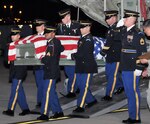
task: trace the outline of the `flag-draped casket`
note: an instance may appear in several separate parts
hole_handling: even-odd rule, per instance
[[[18,65],[37,65],[41,64],[40,59],[45,55],[46,45],[47,41],[44,36],[32,35],[26,37],[21,39],[18,41],[10,43],[8,54],[8,60],[11,61],[15,61],[15,64]],[[71,60],[71,54],[77,51],[77,43],[80,37],[78,36],[68,36],[56,35],[56,37],[60,40],[62,45],[64,46],[65,50],[61,53],[60,60],[60,65],[74,65],[74,61]],[[94,46],[95,47],[93,53],[96,59],[101,59],[102,57],[99,53],[99,52],[103,46],[105,41],[104,39],[96,37],[93,37],[94,41],[95,41]]]

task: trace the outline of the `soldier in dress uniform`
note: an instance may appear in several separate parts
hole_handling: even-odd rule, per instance
[[[43,66],[34,66],[34,70],[35,78],[37,89],[37,105],[36,106],[37,108],[41,107],[41,103],[43,95],[43,87],[44,81],[43,77],[44,75]],[[46,23],[46,20],[42,19],[35,19],[34,21],[34,25],[36,29],[36,35],[39,35],[44,37],[44,31]]]
[[[57,33],[59,35],[64,35],[77,36],[81,35],[79,27],[80,26],[78,22],[73,22],[71,19],[71,13],[70,9],[66,9],[61,11],[60,10],[59,15],[62,21],[62,23],[58,24]],[[75,66],[70,66],[70,65],[68,66],[64,66],[64,69],[66,74],[68,78],[67,91],[68,92],[66,96],[67,98],[71,98],[76,96],[75,92],[77,91],[77,87],[75,81],[75,79],[76,75],[74,74],[75,68]]]
[[[124,91],[123,85],[122,81],[120,77],[119,67],[120,61],[121,48],[121,44],[120,29],[116,27],[117,25],[117,19],[118,11],[114,10],[104,11],[105,15],[105,20],[109,27],[109,29],[107,33],[106,40],[107,40],[106,43],[100,53],[104,56],[106,56],[106,66],[105,66],[107,82],[106,93],[105,95],[101,100],[109,101],[112,100],[113,94],[119,94],[123,91]],[[116,92],[115,90],[116,88]]]
[[[26,66],[22,66],[14,65],[14,63],[12,60],[10,63],[10,75],[12,82],[11,88],[11,92],[8,105],[8,109],[5,111],[3,111],[3,114],[10,116],[14,116],[14,113],[17,102],[18,102],[19,105],[22,111],[22,112],[18,114],[21,116],[23,116],[29,114],[30,112],[27,102],[26,98],[22,84],[26,76],[27,72],[27,68]],[[21,34],[20,36],[21,31],[18,26],[14,26],[11,30],[11,38],[12,42],[15,42],[19,40],[21,36]]]
[[[72,59],[75,60],[75,72],[77,76],[76,75],[77,85],[78,89],[79,87],[80,92],[79,96],[77,100],[77,108],[72,112],[84,112],[84,107],[92,107],[95,103],[96,105],[97,101],[92,94],[90,90],[90,85],[92,80],[93,74],[93,73],[97,73],[97,64],[95,60],[93,52],[94,50],[94,43],[93,38],[90,32],[91,26],[91,22],[87,21],[81,21],[80,24],[80,29],[82,36],[78,42],[78,45],[77,52],[72,54]],[[87,104],[86,106],[84,105]],[[78,81],[79,80],[81,81]]]
[[[140,30],[135,26],[137,19],[139,13],[134,11],[129,10],[125,10],[124,13],[124,26],[127,27],[123,29],[122,34],[122,46],[121,59],[120,68],[122,72],[122,78],[124,86],[126,97],[127,95],[128,105],[128,109],[129,117],[127,120],[123,120],[122,123],[141,123],[140,112],[140,98],[139,81],[142,70],[141,66],[138,66],[139,60],[136,58],[139,56],[143,53],[147,51],[146,46],[144,34],[140,32]]]
[[[49,118],[49,114],[50,109],[51,109],[54,115],[50,117],[50,118],[54,118],[63,117],[64,115],[61,108],[58,97],[56,91],[56,80],[59,78],[60,74],[59,64],[60,54],[64,49],[64,48],[61,44],[60,40],[56,39],[55,36],[56,28],[51,26],[46,26],[45,32],[45,36],[47,40],[47,46],[45,56],[41,59],[42,63],[44,63],[44,81],[45,79],[44,88],[44,93],[42,101],[41,112],[41,116],[36,119],[41,120],[48,120]]]

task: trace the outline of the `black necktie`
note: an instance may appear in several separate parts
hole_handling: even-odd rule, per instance
[[[66,27],[69,28],[69,25],[67,23]]]

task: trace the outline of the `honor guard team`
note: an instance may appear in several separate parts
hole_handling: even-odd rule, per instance
[[[71,12],[68,8],[59,12],[60,17],[62,22],[56,27],[50,25],[46,25],[46,21],[42,19],[36,19],[34,22],[37,33],[36,35],[42,35],[47,39],[45,55],[41,58],[41,62],[45,65],[34,67],[35,76],[37,88],[37,103],[36,107],[41,107],[41,115],[36,119],[41,120],[48,120],[49,118],[49,112],[51,108],[53,114],[50,118],[56,118],[64,116],[57,94],[56,89],[56,81],[60,75],[59,62],[60,54],[64,49],[59,39],[55,38],[55,34],[60,35],[81,36],[78,42],[77,52],[72,54],[71,55],[71,59],[75,61],[75,66],[65,66],[64,68],[68,81],[67,93],[66,97],[71,98],[76,96],[76,91],[79,90],[79,96],[77,99],[77,107],[72,111],[78,113],[84,112],[87,107],[91,107],[98,103],[94,96],[92,94],[90,88],[92,81],[93,74],[97,72],[97,64],[94,58],[93,52],[94,48],[94,43],[92,35],[90,31],[91,29],[92,23],[89,21],[72,22],[71,17]],[[138,85],[141,74],[145,67],[140,65],[140,60],[136,58],[146,52],[147,52],[144,34],[136,27],[136,23],[139,13],[134,11],[128,10],[124,10],[124,25],[118,27],[118,22],[117,18],[118,12],[114,10],[104,11],[105,16],[105,20],[109,27],[107,32],[106,39],[107,41],[103,48],[100,52],[100,54],[106,57],[106,74],[107,84],[105,96],[100,99],[107,102],[113,99],[113,95],[122,93],[124,90],[128,101],[128,108],[129,118],[121,122],[123,123],[141,123],[140,112],[140,93]],[[14,116],[14,112],[17,101],[20,107],[21,107],[22,111],[19,115],[23,115],[30,114],[30,110],[28,106],[22,84],[25,78],[26,74],[26,66],[15,66],[13,61],[10,61],[12,84],[11,93],[8,105],[8,109],[2,113],[6,115]],[[17,27],[11,29],[11,36],[12,42],[19,41],[21,30]]]

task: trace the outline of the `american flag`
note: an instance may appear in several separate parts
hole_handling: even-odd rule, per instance
[[[9,61],[13,61],[16,60],[16,45],[22,44],[33,43],[35,47],[36,58],[37,57],[39,59],[45,55],[45,53],[46,45],[47,41],[44,36],[35,35],[31,35],[14,42],[10,43],[9,48],[8,55],[8,59]],[[56,39],[57,38],[62,42],[60,43],[64,46],[65,50],[62,52],[60,57],[63,58],[67,58],[65,59],[71,58],[67,56],[69,56],[73,53],[77,51],[77,43],[80,37],[78,36],[68,36],[60,35],[56,35]],[[102,48],[104,43],[104,39],[97,37],[93,37],[94,41],[94,52],[93,52],[96,59],[100,59],[102,58],[100,54],[99,53],[99,52]]]
[[[8,61],[12,61],[16,60],[16,45],[22,44],[33,43],[35,47],[35,52],[38,59],[40,59],[44,54],[45,56],[46,45],[47,41],[44,36],[35,35],[31,35],[29,36],[28,36],[19,40],[15,42],[10,43],[9,47],[8,56]]]
[[[100,52],[102,49],[106,41],[106,40],[100,37],[93,36],[94,44],[94,52],[93,52],[95,59],[99,60],[103,58],[103,57],[100,53]]]
[[[56,35],[56,39],[57,38],[62,42],[60,43],[64,46],[64,50],[61,54],[60,58],[69,58],[72,59],[69,57],[73,52],[74,54],[77,50],[77,44],[80,37],[81,36],[68,36],[60,35]]]
[[[8,56],[8,61],[12,61],[16,60],[16,45],[22,44],[33,43],[35,47],[36,58],[37,57],[39,59],[45,55],[45,53],[46,45],[47,41],[44,36],[40,35],[41,36],[37,35],[31,35],[14,42],[10,43],[9,47]],[[57,35],[56,38],[57,38],[62,42],[60,43],[64,46],[65,50],[61,53],[61,58],[67,58],[68,55],[72,55],[70,54],[73,53],[77,51],[77,43],[80,37],[78,36],[67,36]]]

